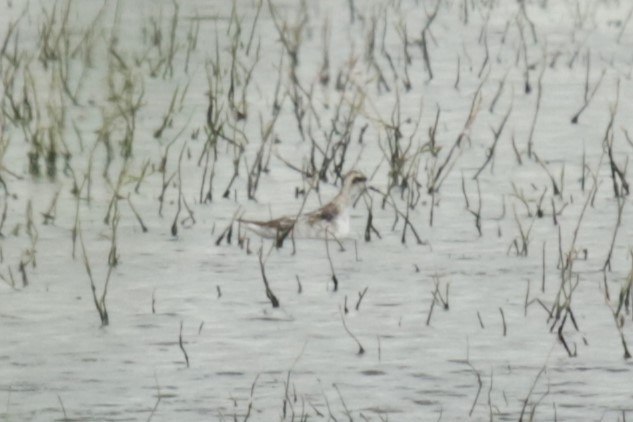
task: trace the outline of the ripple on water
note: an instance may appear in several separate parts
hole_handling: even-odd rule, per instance
[[[387,374],[384,372],[386,371],[378,370],[364,370],[359,372],[363,375],[370,376],[379,376]]]
[[[240,377],[246,374],[245,373],[240,371],[219,371],[215,373],[219,376]]]

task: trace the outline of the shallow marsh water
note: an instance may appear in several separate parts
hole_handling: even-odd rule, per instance
[[[123,1],[114,4],[70,3],[66,32],[60,31],[65,3],[27,6],[23,1],[4,2],[0,34],[11,34],[2,61],[3,81],[14,67],[10,57],[20,57],[11,86],[3,84],[1,176],[7,187],[2,238],[0,301],[0,420],[96,420],[369,420],[373,421],[466,420],[623,420],[632,404],[631,365],[621,343],[633,340],[629,309],[613,316],[631,267],[631,199],[616,199],[603,139],[613,137],[614,164],[625,170],[630,152],[633,28],[628,28],[629,4],[611,1],[525,2],[525,14],[515,2],[442,2],[426,35],[433,79],[424,64],[421,35],[436,2],[354,2],[353,19],[345,1],[262,3],[246,1],[178,3],[172,76],[165,65],[175,9],[173,2]],[[404,222],[377,192],[371,192],[373,223],[382,237],[364,241],[369,199],[353,209],[353,236],[329,247],[339,286],[335,292],[324,241],[303,239],[277,250],[251,236],[247,249],[237,246],[237,224],[230,241],[215,242],[238,210],[251,219],[298,212],[304,199],[295,189],[309,190],[310,157],[315,144],[317,166],[321,165],[328,135],[335,127],[334,145],[349,135],[343,170],[356,168],[371,176],[371,185],[386,192],[392,169],[387,145],[396,124],[401,132],[406,176],[410,189],[393,188],[391,200],[404,213],[411,190],[421,195],[408,217],[424,242],[419,245],[408,227],[405,245],[401,242]],[[73,258],[73,228],[78,220],[99,297],[108,271],[114,223],[103,221],[116,191],[116,256],[106,299],[110,325],[101,327],[78,240]],[[81,52],[68,61],[71,89],[79,80],[76,106],[61,85],[59,59],[42,59],[42,32],[56,9],[53,30]],[[60,152],[54,178],[46,177],[44,157],[39,158],[42,176],[31,174],[27,154],[39,148],[23,128],[59,131],[52,142]],[[561,254],[573,257],[573,269],[563,284],[567,295],[573,286],[565,322],[553,320],[540,304],[552,308],[561,284],[559,233]],[[210,90],[222,132],[211,167],[197,164],[208,138],[205,129]],[[116,113],[126,94],[142,100],[135,122],[132,157],[121,157],[128,112]],[[248,178],[268,124],[272,128],[254,201],[247,198]],[[336,193],[334,165],[327,165],[318,192],[310,191],[305,207],[311,209]],[[449,161],[441,188],[431,197],[428,186],[464,128],[473,103],[473,119]],[[23,99],[23,91],[41,115],[22,126],[6,96]],[[290,44],[298,40],[297,87],[291,76],[291,58],[282,45],[273,14]],[[509,107],[511,111],[489,167],[473,180]],[[266,297],[257,255],[260,245],[264,249],[266,276],[282,306],[274,309]],[[229,86],[233,72],[238,106],[245,88],[247,118],[239,120],[230,106]],[[625,201],[609,270],[602,271],[617,223],[619,200]],[[173,117],[160,137],[155,136],[177,88],[179,96]],[[463,197],[466,189],[471,210],[478,210],[477,186],[481,193],[481,236]],[[604,72],[604,77],[577,124],[569,123]],[[161,49],[152,48],[142,29],[161,28]],[[91,66],[82,52],[89,27],[95,29]],[[321,85],[324,39],[328,40],[329,83]],[[198,24],[197,43],[187,64],[187,33]],[[201,201],[201,180],[207,186],[212,173],[212,200]],[[109,133],[114,158],[108,168],[104,132]],[[298,128],[293,96],[301,103],[303,136]],[[128,196],[149,231],[143,232],[127,200]],[[224,199],[236,158],[240,171]],[[436,150],[429,145],[438,108]],[[339,103],[342,116],[350,116],[349,133],[341,116],[332,123]],[[342,90],[335,89],[338,74],[350,77]],[[411,63],[406,62],[402,34],[406,32]],[[521,256],[521,230],[527,238],[527,256]],[[64,168],[62,152],[69,152],[71,171]],[[52,221],[43,222],[57,194]],[[529,157],[527,143],[533,126],[533,154]],[[273,120],[276,97],[282,103],[277,119]],[[189,366],[179,345],[180,326]],[[237,61],[231,71],[231,50],[235,44]],[[159,217],[160,196],[165,181],[164,206]],[[181,200],[176,235],[171,230]],[[72,173],[80,188],[78,209]],[[448,308],[435,296],[436,282]],[[111,73],[119,98],[107,84]],[[57,125],[54,109],[66,112]],[[556,196],[548,171],[562,193]],[[535,117],[541,73],[540,109]],[[364,349],[346,332],[342,319]],[[595,199],[583,210],[596,185]],[[357,297],[368,288],[357,311]],[[616,114],[609,133],[610,109]],[[20,262],[29,282],[23,284]]]

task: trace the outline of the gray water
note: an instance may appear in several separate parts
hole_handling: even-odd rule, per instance
[[[16,22],[1,62],[4,81],[15,72],[13,96],[21,100],[24,91],[39,116],[24,124],[16,121],[3,84],[0,176],[7,186],[1,205],[6,208],[0,264],[0,420],[126,420],[367,420],[372,421],[469,420],[624,420],[631,405],[631,365],[622,346],[632,340],[629,307],[614,316],[631,267],[631,217],[629,197],[616,198],[604,139],[613,139],[613,161],[625,175],[631,149],[629,119],[632,109],[630,5],[620,1],[525,2],[525,14],[515,2],[442,2],[425,36],[433,79],[425,65],[420,37],[436,2],[352,2],[337,1],[264,3],[258,13],[258,1],[177,3],[122,0],[116,3],[71,2],[66,23],[62,18],[66,3],[4,2],[0,30],[3,37]],[[319,169],[331,130],[334,145],[342,141],[343,119],[332,123],[340,103],[341,116],[354,116],[342,171],[363,170],[377,190],[388,191],[391,168],[387,144],[394,125],[399,127],[410,189],[393,188],[387,205],[375,190],[354,207],[351,237],[328,246],[339,289],[335,290],[324,240],[300,240],[277,249],[251,235],[240,248],[236,223],[230,241],[216,242],[235,214],[261,219],[299,212],[305,199],[295,189],[309,191],[304,210],[314,209],[336,193],[339,185],[332,164],[317,191],[308,189],[312,146]],[[122,88],[127,73],[132,89],[117,91],[139,101],[130,159],[122,158],[127,111],[119,112],[107,80]],[[108,274],[114,215],[118,215],[116,254],[105,301],[110,323],[103,327],[94,303],[84,259],[86,255],[99,298]],[[49,147],[48,127],[59,131],[52,142],[59,154],[51,178],[40,155],[40,176],[31,171],[27,154],[38,148],[31,136],[39,127],[44,151]],[[203,155],[209,90],[223,131],[205,173]],[[549,315],[561,286],[560,254],[573,258],[573,267],[562,285],[570,303],[558,321]],[[257,158],[266,126],[273,125],[264,145],[264,168],[253,200],[248,198],[248,174]],[[68,58],[44,60],[41,33],[52,20],[53,34],[71,43],[55,47]],[[290,56],[283,46],[272,14],[291,45],[298,36],[297,90],[293,84]],[[230,107],[230,72],[235,72],[234,99],[239,106],[246,85],[246,119],[240,119]],[[411,191],[420,198],[407,212],[421,243],[397,216],[392,203],[404,214]],[[489,165],[475,179],[504,117],[512,108]],[[274,309],[265,294],[258,256],[261,247],[266,277],[281,306]],[[449,156],[441,187],[432,197],[428,191],[433,176]],[[174,114],[161,136],[155,137],[177,89]],[[60,63],[68,63],[68,80],[77,105],[61,85]],[[369,207],[380,238],[364,239]],[[165,63],[175,15],[173,74]],[[152,48],[148,34],[153,26],[161,30],[161,49]],[[302,103],[302,137],[291,99],[295,95]],[[330,80],[319,83],[327,43]],[[113,155],[107,168],[107,143],[98,131],[107,126]],[[207,191],[212,171],[212,200],[201,200],[201,182]],[[350,76],[344,90],[336,90],[337,74]],[[569,122],[587,98],[591,99],[575,125]],[[117,203],[108,222],[104,221],[115,190]],[[610,268],[603,269],[617,227]],[[439,108],[434,150],[428,146]],[[407,64],[402,36],[406,31],[411,64]],[[476,228],[479,184],[481,236]],[[239,173],[224,199],[238,159]],[[80,229],[85,255],[78,236],[73,246],[73,228]],[[130,201],[149,231],[143,233]],[[198,44],[187,53],[188,33]],[[80,191],[78,202],[72,191],[75,179]],[[164,203],[159,216],[161,192],[166,181]],[[528,253],[520,254],[524,232]],[[275,97],[282,105],[274,120]],[[618,227],[618,201],[624,201]],[[449,152],[462,131],[463,141]],[[464,131],[473,104],[473,120]],[[175,234],[171,232],[180,202]],[[526,74],[532,92],[525,93]],[[232,45],[237,45],[232,71]]]

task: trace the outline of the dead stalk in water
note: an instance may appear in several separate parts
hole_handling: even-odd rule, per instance
[[[359,348],[357,355],[362,355],[366,352],[365,351],[362,345],[358,339],[356,337],[349,329],[346,324],[344,314],[341,308],[339,306],[339,312],[343,326],[346,332],[357,344]]]
[[[265,274],[264,263],[262,257],[262,248],[260,248],[258,254],[259,261],[262,278],[265,288],[266,296],[270,301],[273,308],[278,308],[280,305],[279,301],[270,288],[267,278]]]
[[[100,318],[102,327],[109,325],[109,318],[106,305],[107,292],[111,274],[114,267],[109,264],[107,274],[101,297],[97,299],[96,289],[91,268],[86,251],[81,228],[79,226],[79,236],[82,249],[84,265],[89,278],[94,303]]]
[[[333,263],[331,257],[329,249],[329,242],[328,235],[330,235],[329,231],[327,229],[326,231],[325,242],[326,252],[329,264],[332,274],[332,281],[334,285],[333,291],[336,292],[338,289],[338,279],[337,279]]]
[[[546,368],[544,365],[537,374],[535,378],[525,399],[524,399],[522,408],[519,419],[520,422],[523,422],[523,417],[525,412],[531,396],[535,388],[538,381],[543,373],[545,372]]]
[[[624,206],[626,202],[624,198],[616,197],[617,205],[617,217],[615,226],[609,250],[606,258],[602,268],[603,272],[607,270],[611,271],[611,261],[615,244],[616,238],[621,224],[623,211]],[[605,292],[607,296],[607,301],[609,297],[607,288]]]
[[[543,244],[542,253],[542,275],[541,292],[543,293],[545,292],[546,272],[546,243],[544,240]]]
[[[434,10],[429,15],[427,12],[427,20],[424,27],[421,32],[421,39],[417,42],[422,50],[425,67],[429,76],[429,80],[432,80],[434,75],[432,70],[430,57],[428,52],[427,39],[430,27],[437,16],[442,0],[437,0]]]
[[[216,246],[219,246],[226,236],[227,242],[229,245],[231,242],[233,227],[234,222],[238,219],[240,215],[241,209],[238,208],[238,209],[233,215],[228,225],[218,237],[215,242]]]
[[[551,182],[553,191],[553,194],[557,196],[562,197],[562,189],[560,189],[553,176],[545,164],[535,152],[533,154],[534,158],[537,162],[543,169],[546,173]]]
[[[462,189],[463,195],[465,200],[466,210],[472,214],[475,219],[475,226],[480,237],[482,236],[481,223],[481,216],[482,202],[480,185],[478,180],[476,180],[477,187],[478,201],[478,205],[476,210],[471,209],[467,193],[466,194],[465,180],[462,174]]]
[[[543,63],[541,71],[539,75],[537,86],[537,96],[534,114],[533,117],[527,142],[527,154],[530,159],[532,157],[533,149],[533,137],[540,109],[543,89],[542,88],[542,80],[547,66]]]
[[[493,141],[492,145],[488,148],[486,158],[484,162],[477,171],[473,177],[473,179],[477,179],[480,174],[493,159],[497,144],[499,140],[508,119],[512,111],[512,101],[511,104],[508,109],[508,110],[503,118],[501,123],[498,129],[492,129],[493,135]]]
[[[179,92],[180,86],[177,86],[174,91],[172,95],[171,101],[168,108],[167,112],[164,114],[162,122],[159,128],[155,130],[153,134],[154,138],[161,138],[164,130],[168,127],[172,125],[174,113],[175,113],[176,101]]]
[[[449,150],[443,163],[429,174],[428,191],[429,193],[438,192],[442,184],[450,170],[455,165],[456,157],[453,161],[453,155],[459,148],[460,150],[463,141],[469,138],[470,129],[476,118],[480,108],[481,102],[481,97],[480,93],[484,83],[487,79],[488,73],[478,87],[473,98],[467,118],[463,128],[456,140]]]
[[[148,232],[148,228],[145,225],[141,217],[138,212],[132,204],[130,194],[128,194],[127,199],[130,208],[134,214],[141,227],[143,233],[144,233]]]
[[[574,356],[576,352],[572,352],[569,348],[563,336],[563,327],[569,315],[577,331],[578,329],[571,307],[573,293],[579,283],[579,275],[574,282],[572,268],[575,261],[578,255],[576,248],[576,242],[585,213],[598,187],[597,181],[594,184],[586,199],[574,230],[572,240],[567,253],[563,253],[560,229],[559,225],[559,264],[561,281],[553,303],[549,311],[548,321],[553,321],[550,330],[553,330],[559,322],[558,335],[559,339],[570,356]],[[603,151],[598,164],[598,168],[600,168],[605,152]]]
[[[477,391],[469,412],[469,417],[473,415],[472,414],[476,405],[482,389],[483,384],[480,373],[475,368],[469,360],[467,359],[466,363],[474,373],[476,377],[478,386]]]
[[[628,165],[628,157],[624,166],[624,170],[620,169],[614,159],[613,146],[614,139],[613,128],[614,121],[618,106],[619,100],[619,80],[618,83],[618,89],[615,103],[610,107],[610,119],[603,140],[603,149],[606,149],[607,154],[609,161],[612,182],[615,197],[618,198],[629,195],[629,185],[626,179],[626,169]]]
[[[371,233],[373,232],[379,239],[383,238],[373,224],[373,215],[372,211],[373,201],[370,201],[368,205],[367,204],[368,210],[368,215],[364,235],[364,239],[367,243],[371,241]]]
[[[429,326],[435,304],[438,303],[442,305],[442,307],[445,311],[449,309],[448,294],[449,296],[449,283],[446,284],[445,289],[445,298],[442,294],[440,290],[440,275],[433,275],[434,287],[435,285],[432,295],[433,296],[428,316],[427,315],[426,325]]]
[[[182,319],[180,323],[179,340],[179,347],[183,354],[185,359],[187,369],[188,367],[189,369],[190,365],[189,357],[184,347],[182,334],[183,328],[183,322]]]
[[[365,288],[362,292],[358,292],[358,300],[356,304],[355,309],[357,311],[359,311],[360,306],[361,302],[368,290],[368,287],[365,287]]]
[[[156,401],[148,417],[147,422],[150,422],[158,407],[163,396],[161,393],[160,388],[156,374],[155,372],[154,375],[156,387]]]
[[[577,124],[579,119],[581,115],[588,106],[595,95],[597,91],[600,86],[606,72],[606,69],[603,69],[600,76],[598,80],[590,91],[589,84],[591,61],[591,54],[589,51],[587,54],[587,66],[585,84],[584,97],[584,101],[578,112],[571,118],[571,124]]]
[[[68,421],[70,420],[67,415],[66,410],[60,395],[58,393],[57,395],[58,401],[59,401],[62,412],[64,416],[63,422],[64,421]]]
[[[611,311],[613,316],[614,322],[618,331],[623,349],[623,355],[624,359],[630,359],[631,355],[624,335],[623,328],[624,323],[622,319],[618,317],[618,308],[614,309],[606,298],[605,302]],[[626,283],[630,285],[630,282]],[[629,276],[630,279],[630,273]]]
[[[528,248],[530,240],[530,236],[534,223],[535,219],[532,218],[530,225],[526,232],[524,229],[516,212],[516,209],[513,207],[514,218],[519,230],[520,237],[519,239],[515,238],[508,248],[507,253],[509,254],[510,250],[514,245],[515,251],[517,256],[522,256],[526,257],[528,254]]]
[[[167,176],[167,165],[169,153],[171,147],[180,137],[185,130],[188,125],[188,122],[175,136],[170,142],[166,145],[164,153],[161,159],[159,167],[158,172],[162,174],[162,186],[161,193],[158,198],[159,200],[159,206],[158,213],[161,218],[164,204],[166,191],[173,179],[178,173],[178,170],[171,173],[171,175]],[[179,157],[179,169],[182,156],[184,149],[184,144]]]
[[[404,219],[404,225],[410,228],[416,239],[418,245],[426,244],[420,237],[415,229],[414,225],[410,220],[408,214],[403,212],[399,209],[398,209],[394,200],[390,194],[386,194],[377,189],[373,187],[368,188],[381,194],[385,199],[385,204],[390,204],[396,213],[396,218],[400,217]],[[404,243],[404,241],[400,240]]]
[[[621,319],[621,326],[623,323],[623,316],[621,313],[623,309],[628,315],[631,311],[630,307],[632,296],[633,276],[633,250],[629,250],[629,257],[632,258],[632,267],[627,276],[622,286],[619,294],[618,305],[614,312],[616,317]]]
[[[188,213],[188,217],[184,218],[180,223],[184,225],[188,222],[193,226],[196,222],[193,212],[188,205],[184,196],[182,192],[183,185],[182,178],[182,162],[183,154],[187,145],[186,141],[183,145],[179,156],[177,173],[178,175],[178,194],[177,211],[172,224],[171,228],[171,232],[172,236],[177,236],[178,232],[177,224],[182,205],[184,206]]]
[[[497,103],[504,89],[506,80],[508,75],[508,71],[504,75],[504,76],[500,82],[499,81],[499,86],[497,91],[490,104],[489,109],[489,113],[493,113]],[[514,102],[512,100],[511,104]],[[510,109],[513,107],[511,105]],[[509,115],[510,111],[508,111]]]

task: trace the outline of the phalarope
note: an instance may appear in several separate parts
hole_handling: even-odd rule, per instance
[[[290,234],[295,238],[318,238],[331,237],[337,240],[344,237],[350,232],[350,211],[352,207],[366,189],[366,178],[363,173],[354,170],[346,174],[340,191],[331,201],[317,210],[296,216],[286,216],[267,221],[259,221],[243,219],[238,219],[239,223],[251,231],[264,238],[275,238],[279,244]]]

